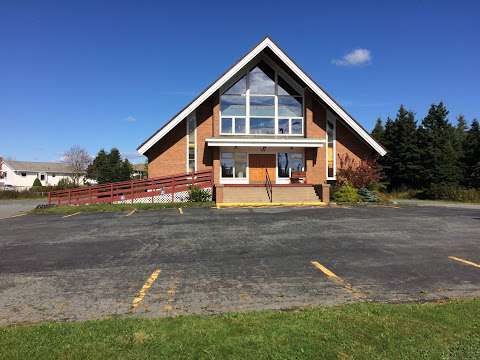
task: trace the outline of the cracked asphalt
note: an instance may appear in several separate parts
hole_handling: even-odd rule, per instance
[[[311,261],[317,261],[364,295],[368,301],[397,302],[480,296],[480,269],[448,258],[453,256],[480,264],[480,210],[473,208],[431,207],[417,207],[205,209],[186,208],[183,215],[175,209],[137,212],[128,217],[123,213],[81,214],[67,218],[57,215],[32,215],[0,220],[0,324],[57,320],[73,321],[131,314],[135,316],[170,316],[194,313],[204,314],[265,309],[283,309],[324,304],[339,304],[358,300],[351,291],[312,266]],[[138,307],[132,310],[132,302],[154,270],[160,270],[158,277],[147,290]]]

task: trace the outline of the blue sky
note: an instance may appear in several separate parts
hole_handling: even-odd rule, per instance
[[[135,155],[137,146],[266,35],[270,35],[295,61],[367,128],[371,129],[377,117],[394,116],[401,102],[422,117],[432,102],[444,101],[454,118],[462,112],[469,121],[474,117],[480,118],[480,32],[478,24],[480,4],[474,1],[332,1],[243,1],[239,2],[187,1],[0,1],[0,155],[19,160],[53,161],[60,159],[63,152],[76,143],[94,154],[101,148],[117,147],[134,162],[143,161]]]

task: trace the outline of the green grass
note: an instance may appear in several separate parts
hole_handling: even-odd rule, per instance
[[[148,320],[131,318],[69,323],[49,323],[27,326],[23,325],[0,328],[0,349],[2,359],[238,359],[460,359],[480,359],[480,300],[448,302],[441,304],[405,304],[397,305],[360,303],[335,307],[324,307],[294,311],[269,311],[213,316],[188,316]]]
[[[129,211],[134,209],[141,210],[155,210],[169,208],[176,208],[183,207],[181,208],[196,207],[211,207],[216,204],[213,202],[177,202],[175,203],[159,203],[127,204],[99,204],[83,205],[61,206],[56,206],[48,208],[36,209],[32,210],[31,213],[36,214],[70,214],[78,212],[118,212]]]

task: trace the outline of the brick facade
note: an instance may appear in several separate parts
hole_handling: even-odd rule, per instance
[[[167,135],[150,149],[146,154],[149,160],[149,177],[158,177],[186,172],[187,151],[186,120],[183,120]],[[206,138],[219,135],[220,130],[219,107],[219,96],[217,92],[199,106],[196,112],[197,126],[197,170],[203,170],[214,169],[214,183],[220,184],[220,170],[219,147],[209,148],[206,143]],[[370,158],[375,155],[375,151],[360,138],[340,120],[336,121],[336,131],[337,169],[339,165],[339,157],[348,154],[356,160]],[[305,96],[305,138],[326,138],[326,128],[327,108],[324,103],[307,89]],[[307,183],[314,184],[321,184],[326,182],[326,147],[318,148],[305,148],[305,164]]]

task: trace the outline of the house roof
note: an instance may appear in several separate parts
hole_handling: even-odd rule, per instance
[[[6,160],[2,161],[7,164],[10,168],[16,171],[40,172],[61,173],[72,173],[71,167],[67,164],[59,162],[38,162],[22,161]]]
[[[366,129],[357,121],[336,101],[301,69],[295,62],[268,37],[266,37],[249,52],[223,74],[171,119],[156,132],[137,148],[138,152],[143,155],[155,144],[179,123],[190,114],[216,91],[234,76],[239,71],[265,49],[269,49],[297,76],[346,123],[368,144],[382,156],[386,154],[386,150],[372,138]]]
[[[145,164],[143,163],[136,163],[138,164],[133,164],[132,167],[134,171],[143,172],[147,171],[145,169]]]

